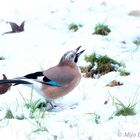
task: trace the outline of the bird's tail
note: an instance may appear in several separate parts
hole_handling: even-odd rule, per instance
[[[24,80],[14,79],[10,79],[12,80],[8,79],[6,80],[0,80],[0,84],[8,84],[6,83],[17,84],[15,85],[20,84],[32,84],[32,83]]]
[[[41,84],[53,86],[58,87],[63,87],[63,85],[58,83],[59,82],[51,81],[45,82],[40,80],[32,79],[20,80],[22,79],[8,79],[4,80],[0,80],[0,84],[5,84],[9,83],[17,85],[22,84],[26,84],[26,85],[30,84],[34,84],[34,82],[41,83]]]

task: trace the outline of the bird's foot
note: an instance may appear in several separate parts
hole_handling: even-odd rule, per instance
[[[56,107],[56,105],[51,102],[52,101],[46,100],[46,110],[49,111],[50,111]]]
[[[59,104],[54,103],[54,101],[50,101],[46,100],[46,105],[47,103],[46,110],[49,111],[54,112],[58,112],[64,110],[63,106]]]

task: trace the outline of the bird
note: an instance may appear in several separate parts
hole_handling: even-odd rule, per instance
[[[46,99],[46,102],[50,103],[52,107],[51,101],[57,99],[66,95],[72,91],[79,83],[81,79],[81,72],[77,64],[79,56],[86,50],[83,50],[79,52],[78,52],[81,47],[82,46],[80,46],[75,49],[67,52],[62,56],[58,64],[48,69],[47,70],[34,72],[21,77],[18,77],[10,80],[0,80],[0,84],[8,83],[21,84],[32,84],[26,80],[28,79],[37,82],[38,82],[42,84],[41,86],[41,90],[40,94]],[[38,78],[42,77],[41,78],[41,79]]]
[[[25,31],[24,30],[25,21],[24,21],[19,25],[18,25],[14,22],[6,22],[9,23],[12,29],[12,31],[9,31],[2,34],[2,35],[12,33],[17,33]]]

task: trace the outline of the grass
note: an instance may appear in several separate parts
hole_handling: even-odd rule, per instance
[[[96,25],[94,30],[96,31],[92,34],[104,35],[104,36],[108,35],[111,31],[111,30],[108,25],[107,25],[103,23],[100,23],[96,24]]]
[[[103,75],[109,72],[114,71],[120,71],[120,75],[124,75],[122,76],[126,75],[124,76],[131,74],[129,73],[124,70],[125,66],[125,64],[121,62],[119,62],[111,58],[106,55],[98,55],[95,53],[93,53],[89,55],[85,55],[85,58],[84,58],[87,63],[89,63],[89,65],[85,67],[81,67],[81,71],[86,73],[86,77],[94,77],[94,73],[96,75],[98,74]],[[124,69],[119,69],[122,68]]]
[[[120,76],[126,76],[130,75],[130,72],[125,71],[124,69],[120,69],[119,72],[120,72]]]
[[[33,119],[36,118],[37,115],[38,117],[37,116],[38,120],[40,119],[38,118],[43,118],[45,114],[46,110],[46,104],[41,102],[41,99],[35,100],[35,102],[32,98],[32,93],[31,95],[31,99],[30,100],[26,100],[25,106],[29,111],[29,118]]]
[[[25,104],[25,105],[27,108],[27,110],[28,108],[30,112],[29,115],[30,118],[35,118],[35,114],[38,109],[40,108],[40,110],[44,107],[42,106],[41,108],[39,102],[40,104],[40,99],[37,100],[33,101],[28,101],[30,102]]]
[[[100,118],[101,116],[99,114],[95,113],[86,113],[86,114],[91,116],[93,121],[97,124],[101,123],[100,122]]]
[[[71,23],[71,25],[70,23],[68,27],[70,31],[71,29],[74,33],[75,32],[80,28],[78,27],[82,27],[82,26],[80,23],[79,25],[75,23]]]
[[[36,126],[37,128],[32,132],[35,133],[40,132],[44,132],[44,131],[48,132],[48,129],[45,127],[44,127],[39,124],[40,125]]]
[[[118,62],[115,60],[111,58],[106,55],[98,55],[95,53],[90,54],[92,55],[85,56],[85,61],[91,63],[91,65],[95,66],[95,64],[96,62],[98,66],[100,66],[104,64],[114,64],[120,66],[122,66],[120,62]]]
[[[140,46],[140,38],[138,38],[134,41],[132,42],[138,46]]]
[[[135,109],[136,103],[130,103],[126,105],[118,99],[114,97],[113,97],[110,95],[116,108],[115,115],[116,116],[129,116],[136,115]]]
[[[44,106],[43,106],[44,104],[39,105],[41,104],[39,104],[40,100],[36,100],[29,103],[30,104],[25,104],[25,105],[29,111],[29,118],[31,119],[27,119],[31,122],[31,120],[35,121],[32,123],[34,126],[34,128],[33,133],[37,133],[46,131],[47,133],[48,131],[48,130],[46,126],[44,125],[44,121],[46,113],[47,112]]]
[[[133,49],[133,52],[136,52],[140,45],[140,37],[137,38],[137,39],[132,42],[137,46],[134,51]]]
[[[34,133],[39,132],[44,132],[44,131],[48,132],[48,130],[46,126],[45,127],[44,122],[46,110],[42,111],[44,110],[41,110],[38,115],[38,117],[39,118],[35,119],[35,125],[34,123],[35,129],[33,131]]]
[[[36,112],[40,111],[39,117],[42,111],[44,114],[44,111],[47,106],[47,104],[46,103],[42,103],[41,100],[42,99],[33,100],[33,86],[31,89],[31,94],[30,99],[25,99],[20,91],[19,92],[21,96],[25,103],[25,107],[29,110],[29,118],[33,119],[34,118],[36,117]]]
[[[44,122],[45,117],[46,113],[46,112],[45,108],[44,110],[41,110],[37,112],[37,110],[35,114],[34,112],[34,118],[30,118],[29,116],[28,120],[32,125],[33,126],[34,126],[32,129],[33,134],[34,133],[36,133],[45,132],[43,131],[48,132],[47,126]]]
[[[26,115],[26,119],[29,120],[30,123],[33,124],[34,128],[33,128],[34,130],[33,131],[34,133],[48,131],[47,127],[45,126],[44,125],[44,121],[47,110],[46,112],[46,104],[41,102],[41,99],[33,100],[33,88],[32,86],[30,99],[25,99],[21,92],[19,91],[20,94],[25,103],[24,102],[24,106],[28,109],[29,113],[29,114]],[[21,118],[22,120],[22,115]],[[20,119],[20,116],[19,117]]]
[[[11,110],[9,109],[6,110],[5,118],[8,119],[13,119],[14,117],[14,116]]]
[[[118,103],[116,107],[117,107],[117,110],[115,114],[117,116],[123,115],[121,116],[135,115],[136,113],[134,110],[136,104],[131,104],[133,105],[129,104],[126,106],[124,104],[123,105],[121,101],[120,103]]]
[[[4,60],[6,59],[2,56],[0,56],[0,60]]]
[[[12,111],[10,110],[12,109],[7,109],[5,115],[5,117],[3,118],[10,119],[16,119],[21,120],[25,119],[25,116],[23,114],[19,116],[20,115],[16,115],[16,117],[14,117],[14,115]]]

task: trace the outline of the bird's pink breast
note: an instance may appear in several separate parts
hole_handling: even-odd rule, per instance
[[[78,74],[74,79],[74,80],[67,84],[62,87],[57,87],[46,85],[42,85],[43,96],[47,99],[56,99],[61,97],[64,96],[70,92],[79,84],[81,77],[80,73],[78,73]]]

